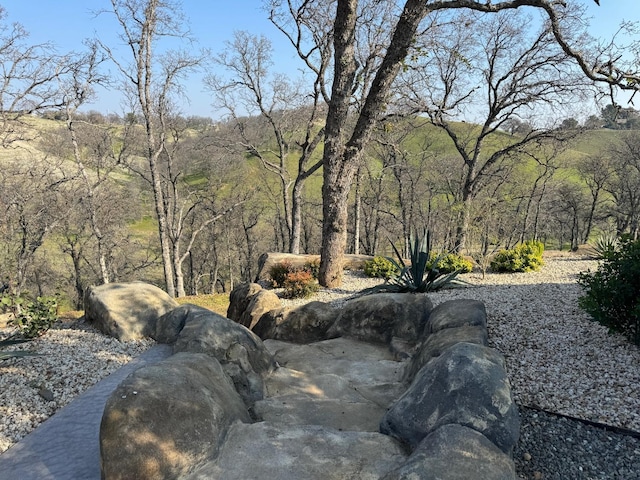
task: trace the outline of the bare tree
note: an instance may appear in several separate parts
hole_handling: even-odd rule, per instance
[[[168,192],[166,181],[162,176],[161,155],[165,152],[170,118],[173,111],[172,100],[181,93],[180,82],[184,76],[200,66],[203,61],[203,56],[195,56],[186,51],[168,51],[160,56],[155,43],[166,36],[188,41],[188,33],[183,26],[183,19],[178,5],[168,0],[111,0],[112,11],[121,30],[120,38],[129,50],[130,61],[123,61],[110,46],[100,43],[103,49],[121,73],[125,87],[132,95],[142,116],[145,135],[145,149],[144,156],[147,162],[154,199],[167,293],[172,296],[176,295],[174,266],[166,207],[167,203],[165,196]]]
[[[417,111],[427,111],[432,123],[446,132],[462,160],[463,181],[461,187],[461,216],[457,227],[455,248],[464,249],[470,225],[474,199],[493,177],[498,176],[519,156],[523,162],[530,158],[535,160],[542,144],[565,140],[575,135],[575,131],[542,124],[522,135],[514,135],[509,138],[499,136],[499,130],[507,122],[552,105],[557,109],[577,99],[586,92],[588,86],[575,67],[575,62],[558,46],[548,21],[537,34],[531,35],[528,19],[511,12],[504,12],[488,18],[470,14],[435,29],[427,41],[427,45],[439,44],[432,55],[406,75],[406,90],[414,91],[412,104]],[[480,119],[479,127],[474,124],[462,125],[455,121],[460,112],[473,112],[475,108]],[[529,215],[530,205],[526,205],[525,216]],[[465,37],[462,30],[474,32]],[[546,149],[557,154],[557,148]]]
[[[359,112],[352,116],[352,94],[362,86],[356,47],[361,18],[358,0],[338,0],[334,14],[332,36],[334,61],[332,85],[326,124],[326,131],[323,158],[323,225],[322,258],[319,281],[326,286],[340,285],[342,256],[346,246],[348,194],[363,151],[389,99],[391,88],[409,53],[421,25],[442,12],[453,12],[463,9],[489,13],[532,7],[542,12],[549,20],[553,37],[567,55],[573,58],[586,76],[596,81],[632,89],[638,88],[637,76],[624,69],[618,69],[609,52],[594,58],[586,58],[580,53],[568,31],[563,29],[565,3],[543,0],[509,0],[494,2],[478,2],[466,0],[444,0],[440,1],[408,0],[401,7],[396,21],[390,27],[386,42],[379,47],[380,57],[371,73],[371,84],[365,87]],[[289,15],[290,24],[280,23],[287,32],[298,32],[306,28],[306,17],[299,12],[307,13],[314,2],[300,2],[298,8],[294,8],[291,1],[273,2]],[[326,16],[327,5],[321,1],[323,8]],[[292,33],[289,38],[303,38]],[[315,32],[308,29],[310,36]],[[430,52],[436,51],[430,46]]]
[[[240,148],[260,161],[265,170],[276,175],[280,185],[289,252],[299,254],[302,228],[303,193],[306,180],[321,167],[322,162],[315,153],[324,136],[324,129],[318,125],[322,115],[325,111],[322,95],[322,79],[318,73],[309,90],[299,83],[288,81],[284,75],[274,75],[269,72],[271,61],[271,44],[265,37],[254,36],[246,32],[236,32],[233,41],[227,44],[227,51],[217,57],[215,62],[229,72],[228,79],[212,75],[208,77],[207,83],[214,96],[216,107],[224,109],[235,126],[240,140]],[[258,119],[246,117],[256,115],[263,120],[269,135],[266,139],[260,128],[262,123]]]
[[[635,239],[640,236],[640,136],[635,132],[630,132],[623,135],[619,143],[611,146],[610,151],[613,173],[606,183],[606,189],[614,201],[614,216],[616,220],[618,234],[627,233]]]

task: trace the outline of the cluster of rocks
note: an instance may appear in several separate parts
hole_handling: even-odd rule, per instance
[[[236,455],[246,450],[248,441],[278,442],[281,455],[289,455],[301,464],[304,456],[322,457],[322,445],[358,458],[347,467],[348,459],[331,475],[325,469],[316,477],[304,471],[305,478],[473,478],[500,479],[516,478],[512,453],[519,434],[519,415],[511,395],[502,355],[487,345],[486,314],[482,301],[457,300],[440,304],[434,309],[426,294],[376,294],[349,300],[339,309],[321,301],[284,309],[276,295],[257,284],[245,284],[233,290],[227,318],[193,305],[176,306],[161,292],[140,284],[111,284],[91,289],[86,298],[86,317],[104,332],[122,339],[145,334],[162,343],[173,344],[173,355],[162,362],[136,370],[113,393],[105,406],[100,433],[102,478],[241,478],[245,461]],[[313,372],[303,370],[299,359],[313,352],[330,352],[341,374],[334,373],[328,360]],[[279,464],[281,478],[296,478],[290,457]],[[320,405],[331,404],[332,419],[322,419]],[[362,363],[374,352],[382,352],[378,363]],[[288,441],[299,449],[294,454],[281,447]],[[277,426],[277,419],[290,424],[285,431]],[[371,371],[384,372],[371,384]],[[337,402],[330,398],[335,390],[343,397]],[[318,417],[316,426],[307,425],[312,416]],[[367,412],[360,423],[357,409]],[[133,303],[140,315],[131,315]],[[339,458],[334,450],[327,458]],[[314,459],[319,466],[327,459]]]

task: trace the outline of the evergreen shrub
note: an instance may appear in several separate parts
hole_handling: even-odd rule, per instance
[[[57,312],[58,305],[56,297],[38,297],[34,300],[31,300],[13,295],[6,295],[1,298],[0,303],[6,308],[12,311],[13,317],[8,323],[16,327],[24,338],[28,339],[40,336],[47,332],[53,325],[56,321],[58,317]]]
[[[612,248],[604,251],[602,262],[596,272],[584,272],[579,275],[578,283],[584,288],[586,294],[579,299],[579,306],[591,315],[594,319],[611,330],[626,335],[635,345],[640,345],[640,240],[622,239],[617,248]]]
[[[430,262],[438,261],[435,265],[431,265],[438,269],[441,273],[445,274],[454,272],[463,273],[470,273],[473,269],[473,263],[461,255],[454,253],[448,253],[439,255],[433,251],[430,255]]]
[[[367,277],[388,279],[398,273],[397,265],[388,258],[380,256],[374,256],[374,258],[365,262],[363,268],[364,272]]]
[[[306,270],[299,270],[288,273],[284,281],[283,286],[285,291],[284,293],[287,298],[305,298],[310,296],[319,290],[319,286],[310,271]]]
[[[542,242],[531,240],[518,245],[511,249],[503,250],[499,251],[491,262],[491,269],[495,272],[504,272],[508,273],[536,271],[540,269],[544,263],[542,257],[544,250],[544,245]]]

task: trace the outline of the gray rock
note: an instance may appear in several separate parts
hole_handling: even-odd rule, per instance
[[[192,304],[184,304],[160,316],[157,321],[154,333],[150,335],[157,343],[171,344],[175,343],[185,324],[188,317],[196,314],[201,311],[202,307],[199,307]]]
[[[252,297],[263,289],[258,283],[241,283],[231,291],[229,299],[230,303],[227,312],[227,318],[239,323],[243,313],[247,308]]]
[[[240,480],[257,479],[290,480],[344,480],[348,479],[371,480],[378,479],[399,466],[406,458],[402,446],[392,438],[373,432],[341,432],[334,429],[312,425],[292,426],[262,422],[249,425],[238,423],[231,428],[218,457],[195,471],[183,480]]]
[[[443,329],[429,335],[426,338],[418,347],[416,352],[409,362],[404,381],[411,382],[420,369],[431,359],[440,355],[448,348],[458,343],[463,342],[487,346],[488,344],[488,336],[486,327],[465,325],[460,327]]]
[[[327,338],[327,331],[337,318],[338,314],[337,309],[328,303],[313,301],[298,307],[272,310],[264,314],[251,330],[263,339],[274,339],[303,344],[324,340]]]
[[[104,333],[123,341],[128,341],[151,336],[155,333],[157,319],[164,314],[178,306],[177,302],[165,292],[159,288],[142,282],[134,282],[130,283],[112,283],[88,288],[85,293],[84,300],[85,319]]]
[[[282,308],[282,304],[278,296],[272,291],[262,289],[250,298],[247,307],[241,315],[238,323],[250,329],[253,329],[263,315],[272,310]]]
[[[360,297],[346,302],[337,320],[326,333],[330,337],[346,336],[366,341],[390,345],[394,337],[411,342],[416,342],[433,307],[431,302],[426,294],[398,293],[381,293]]]
[[[229,319],[203,308],[191,305],[184,305],[176,309],[175,315],[185,315],[184,325],[174,345],[174,352],[205,353],[218,360],[227,374],[231,377],[237,390],[249,406],[255,401],[263,398],[264,386],[262,376],[270,373],[275,367],[275,361],[260,339],[253,332]]]
[[[466,343],[458,343],[427,363],[417,374],[412,384],[402,397],[387,411],[381,422],[380,431],[402,440],[415,448],[425,436],[446,424],[459,424],[476,430],[484,435],[505,453],[511,454],[519,434],[519,417],[517,408],[512,399],[509,384],[504,367],[504,358],[496,351],[487,347]]]
[[[479,432],[463,426],[450,424],[442,426],[427,436],[418,446],[404,465],[383,477],[383,480],[424,480],[471,479],[494,480],[515,480],[515,468],[513,460],[498,448]]]
[[[430,314],[426,326],[424,334],[427,335],[448,328],[455,328],[465,326],[481,326],[486,328],[486,311],[484,303],[480,301],[471,299],[458,299],[446,301],[440,304],[433,309]]]
[[[249,422],[250,418],[242,400],[236,392],[217,360],[202,354],[180,353],[156,364],[138,369],[123,381],[110,396],[105,407],[100,428],[101,471],[103,480],[124,480],[134,478],[178,478],[186,473],[192,466],[204,461],[216,453],[230,425],[236,421]]]

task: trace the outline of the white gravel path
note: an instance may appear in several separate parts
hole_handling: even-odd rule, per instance
[[[434,305],[453,298],[474,298],[486,302],[490,342],[505,355],[513,392],[517,402],[585,419],[640,431],[640,348],[629,344],[623,337],[608,334],[606,329],[593,321],[577,307],[577,299],[582,291],[576,283],[577,272],[596,269],[597,263],[574,254],[553,252],[545,255],[546,264],[540,272],[521,274],[487,274],[483,280],[476,272],[462,276],[471,286],[431,294]],[[28,357],[0,362],[0,454],[73,398],[151,346],[153,341],[123,342],[108,338],[84,324],[57,327],[25,347],[44,354],[40,357]],[[364,277],[360,272],[348,272],[345,276],[343,287],[337,290],[322,290],[312,299],[323,301],[338,301],[380,281]],[[42,386],[53,394],[53,400],[47,402],[41,395]],[[8,334],[8,330],[0,330],[0,338]],[[287,305],[300,302],[284,301]]]

